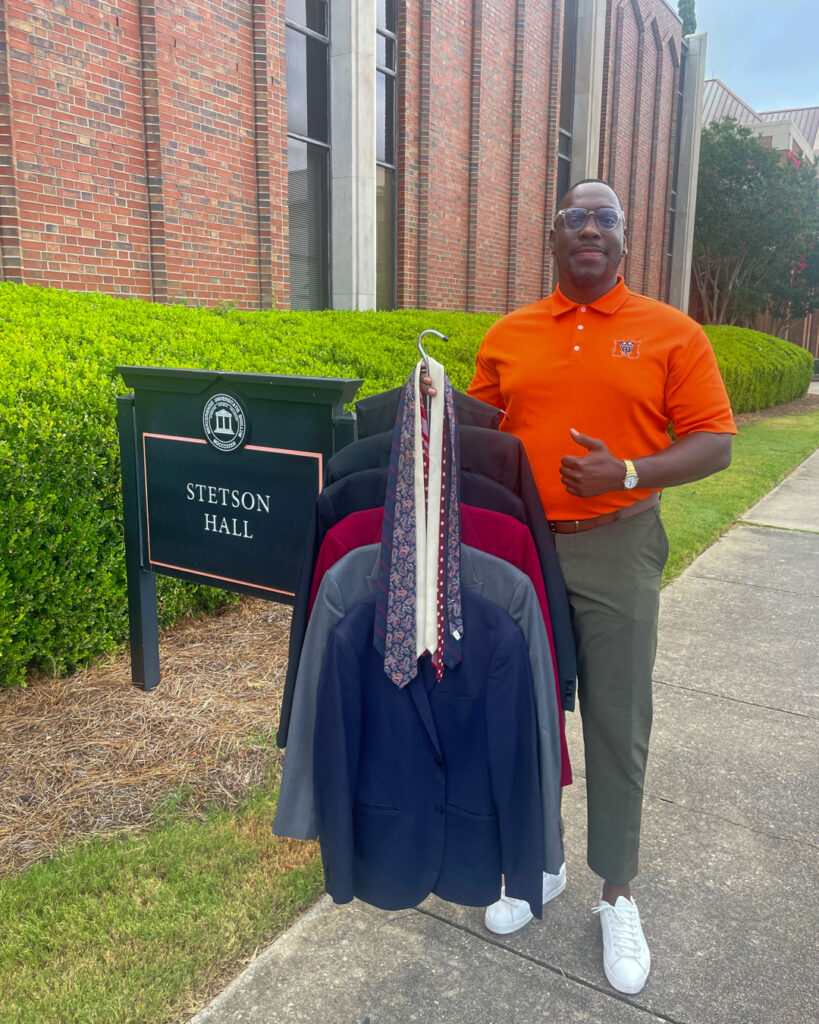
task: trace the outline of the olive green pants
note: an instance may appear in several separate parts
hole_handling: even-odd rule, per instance
[[[668,556],[668,542],[657,507],[580,534],[555,534],[558,555],[568,592],[578,657],[578,692],[584,739],[588,816],[587,857],[590,868],[609,882],[626,885],[637,873],[643,789],[652,719],[652,672],[656,652],[661,574]]]

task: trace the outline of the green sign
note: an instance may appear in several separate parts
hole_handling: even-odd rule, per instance
[[[117,367],[133,394],[118,399],[133,679],[149,690],[159,679],[154,573],[164,574],[279,601],[292,601],[311,510],[321,488],[325,460],[355,438],[355,415],[343,411],[362,383],[356,380],[134,367]]]

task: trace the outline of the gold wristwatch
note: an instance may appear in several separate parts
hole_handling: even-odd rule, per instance
[[[636,487],[640,481],[633,462],[628,459],[624,459],[626,470],[626,474],[624,480],[623,487],[630,490]]]

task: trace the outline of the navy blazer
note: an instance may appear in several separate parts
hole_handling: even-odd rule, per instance
[[[462,905],[487,906],[500,896],[500,874],[504,874],[507,895],[527,900],[538,917],[542,906],[543,836],[535,710],[527,647],[521,630],[504,611],[484,598],[465,590],[462,594],[464,637],[461,662],[438,683],[428,657],[421,659],[421,671],[401,690],[384,675],[383,659],[372,645],[375,600],[372,596],[355,607],[330,634],[319,685],[314,736],[314,779],[316,808],[326,887],[336,904],[358,898],[386,910],[416,907],[430,892]]]

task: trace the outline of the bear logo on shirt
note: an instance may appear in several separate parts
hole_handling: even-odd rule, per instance
[[[622,340],[616,339],[613,343],[612,357],[617,357],[634,359],[639,358],[640,341],[630,340]]]

